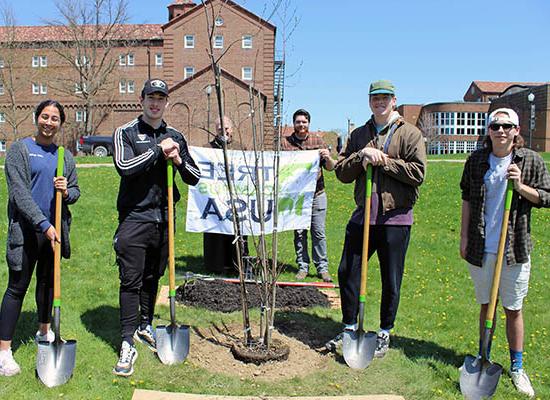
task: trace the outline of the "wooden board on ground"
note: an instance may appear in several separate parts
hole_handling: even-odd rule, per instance
[[[251,396],[230,396],[208,395],[203,395],[180,393],[173,393],[138,389],[137,389],[136,389],[131,400],[317,400],[321,399],[326,400],[405,400],[404,397],[393,395],[376,395],[354,396],[330,396],[324,397],[320,396],[306,397],[267,397],[263,396],[259,397]]]

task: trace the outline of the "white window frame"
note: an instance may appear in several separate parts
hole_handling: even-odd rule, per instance
[[[127,66],[134,66],[135,64],[135,57],[134,53],[128,53],[127,56]]]
[[[47,61],[47,56],[43,55],[44,56],[40,56],[40,67],[47,67],[48,62]]]
[[[223,49],[224,45],[224,36],[222,35],[215,35],[213,39],[213,48],[219,49]]]
[[[185,35],[184,38],[184,48],[195,48],[195,35]]]
[[[126,92],[126,81],[125,79],[121,79],[119,82],[119,93],[121,94],[125,94]]]
[[[242,67],[242,74],[241,76],[243,81],[249,81],[253,80],[253,68],[251,67]]]
[[[36,83],[32,83],[32,93],[33,95],[37,95],[40,94],[40,85]]]
[[[242,48],[245,49],[252,49],[253,47],[253,39],[252,35],[248,35],[248,34],[242,36]]]
[[[127,93],[135,93],[135,84],[133,80],[128,80],[127,83]]]
[[[7,150],[6,145],[6,141],[4,140],[0,140],[0,152],[6,152]]]
[[[84,122],[86,117],[86,111],[84,110],[77,110],[75,113],[75,121],[78,122]]]
[[[215,20],[215,26],[220,27],[218,26],[223,26],[224,22],[224,19],[220,16],[218,16]]]
[[[4,95],[5,93],[4,83],[2,82],[0,82],[0,95]]]
[[[120,54],[119,57],[119,66],[126,66],[126,55],[124,54]]]
[[[34,68],[38,68],[40,64],[39,56],[32,56],[32,67]]]
[[[80,94],[87,89],[86,82],[83,83],[81,88],[80,84],[77,82],[75,82],[75,94]]]
[[[83,55],[79,57],[76,57],[75,60],[75,64],[77,67],[81,67],[89,65],[89,61],[86,56],[87,55]]]
[[[184,79],[186,79],[191,77],[194,75],[195,71],[194,67],[190,66],[186,66],[185,68],[184,66]]]
[[[162,53],[159,53],[155,54],[155,66],[158,67],[162,67],[163,65],[163,55]]]
[[[40,94],[47,94],[47,85],[42,83],[40,85]]]
[[[5,113],[4,112],[0,112],[0,123],[5,123],[6,121]]]
[[[3,57],[0,57],[0,68],[4,68],[5,66],[5,61]]]

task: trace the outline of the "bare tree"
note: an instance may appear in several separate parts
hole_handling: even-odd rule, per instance
[[[32,81],[36,71],[30,71],[25,80],[21,79],[17,79],[18,75],[18,70],[22,68],[21,59],[17,57],[18,50],[24,47],[22,43],[18,38],[17,33],[16,20],[12,9],[9,4],[2,2],[0,5],[0,11],[3,26],[0,29],[0,86],[3,93],[0,98],[0,110],[5,124],[9,125],[9,130],[0,130],[3,140],[8,141],[15,141],[18,137],[19,128],[32,114],[32,107],[23,105],[18,101],[17,94],[23,90],[23,86],[28,84],[29,80]]]
[[[417,123],[418,128],[420,129],[425,139],[426,150],[429,151],[434,144],[441,139],[441,136],[435,120],[433,113],[422,111]]]
[[[78,98],[82,105],[84,131],[86,135],[94,134],[99,126],[108,115],[114,95],[117,91],[117,82],[113,72],[119,61],[119,56],[114,51],[131,45],[133,36],[132,25],[126,25],[129,18],[128,13],[128,0],[59,0],[56,4],[57,10],[60,16],[58,20],[49,21],[48,25],[55,27],[61,32],[61,39],[52,44],[53,50],[63,63],[69,66],[72,72],[64,76],[58,76],[52,85],[62,93]]]

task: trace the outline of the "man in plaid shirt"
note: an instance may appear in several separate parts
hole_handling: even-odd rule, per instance
[[[513,384],[519,392],[532,397],[534,393],[531,383],[523,368],[522,358],[523,354],[524,328],[522,310],[523,300],[527,294],[530,274],[530,253],[532,249],[530,234],[531,207],[550,207],[550,175],[541,157],[535,152],[523,147],[524,141],[520,135],[519,118],[514,110],[502,107],[492,112],[488,119],[488,131],[484,148],[472,153],[465,165],[461,182],[462,198],[462,210],[460,254],[468,263],[476,294],[476,301],[481,305],[480,314],[480,332],[482,332],[487,311],[494,272],[508,180],[513,182],[514,189],[507,234],[507,242],[500,283],[499,294],[506,316],[506,332],[509,346],[511,363],[510,374]]]
[[[311,232],[312,244],[312,258],[318,274],[325,282],[331,282],[332,278],[328,270],[328,261],[325,231],[325,225],[327,205],[327,199],[324,187],[324,181],[322,167],[329,171],[333,171],[336,162],[331,158],[330,153],[324,141],[319,135],[309,132],[310,113],[303,109],[299,109],[293,114],[294,132],[281,141],[281,148],[285,151],[319,150],[321,162],[312,208]],[[299,269],[296,278],[301,281],[308,275],[310,259],[308,254],[307,237],[308,230],[295,230],[294,235],[294,244],[296,255],[296,259]]]

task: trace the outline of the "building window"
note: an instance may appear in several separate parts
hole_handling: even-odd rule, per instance
[[[252,47],[252,35],[243,35],[242,38],[242,48],[251,49]]]
[[[87,86],[85,82],[81,84],[77,82],[76,84],[75,82],[75,94],[82,94],[84,90],[85,92],[87,88]]]
[[[187,66],[189,67],[185,67],[184,74],[184,79],[186,79],[193,76],[194,74],[194,67]]]
[[[187,48],[194,48],[195,46],[195,36],[193,35],[185,35],[184,42],[184,47]]]
[[[133,53],[129,53],[125,54],[120,54],[119,57],[119,66],[134,66],[135,64],[135,57]]]
[[[252,80],[253,76],[252,71],[252,67],[243,67],[242,70],[242,80]]]
[[[83,55],[82,56],[75,58],[75,65],[78,67],[82,67],[89,66],[89,61],[87,57],[88,56]]]
[[[135,91],[135,84],[133,80],[129,80],[121,79],[119,82],[119,93],[123,94],[128,93],[134,93]]]
[[[35,67],[39,67],[39,56],[33,56],[32,59],[32,67],[37,68]]]
[[[163,57],[162,53],[159,53],[155,54],[155,66],[160,67],[164,66],[163,65]]]
[[[126,55],[124,54],[120,54],[119,57],[119,66],[126,66]]]
[[[5,113],[4,112],[0,112],[0,123],[4,123],[6,121],[5,117]]]
[[[47,88],[46,84],[40,84],[40,94],[47,94]]]
[[[40,93],[40,85],[35,83],[32,83],[32,94],[37,95]]]
[[[6,152],[6,142],[7,141],[4,140],[0,141],[0,152]]]
[[[123,94],[126,93],[126,79],[125,81],[124,79],[119,81],[119,93]]]
[[[0,95],[4,95],[5,92],[4,85],[1,81],[0,83]]]
[[[222,49],[224,45],[224,39],[223,35],[216,35],[215,37],[214,35],[214,40],[213,47],[218,49]]]
[[[47,67],[47,56],[40,56],[40,67]]]
[[[129,53],[127,56],[127,65],[130,66],[134,66],[135,64],[135,58],[133,53]]]
[[[219,26],[218,27],[223,25],[224,23],[223,17],[219,16],[215,19],[215,26]]]
[[[0,68],[4,68],[5,66],[5,62],[3,57],[0,57]]]
[[[82,110],[77,110],[75,116],[76,123],[77,122],[84,122],[86,118],[86,111]]]
[[[133,80],[129,80],[128,82],[127,80],[127,93],[134,93],[135,91],[135,85]]]

